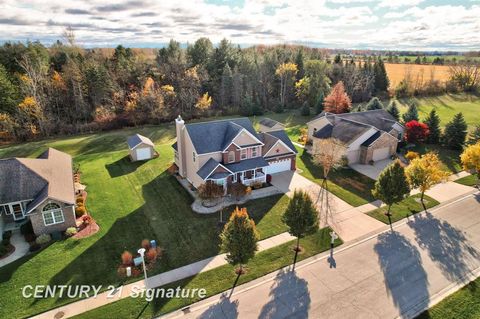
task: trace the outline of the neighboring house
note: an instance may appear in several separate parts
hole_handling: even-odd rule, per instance
[[[259,121],[259,132],[266,132],[273,131],[284,130],[285,128],[285,126],[281,123],[277,121],[267,118],[265,118]]]
[[[347,147],[346,154],[349,164],[358,163],[368,164],[371,161],[376,161],[386,159],[396,153],[398,142],[403,138],[404,128],[391,114],[384,110],[373,110],[369,111],[338,114],[323,112],[307,123],[308,129],[308,139],[314,144],[316,139],[335,138],[344,143]]]
[[[0,160],[0,217],[3,221],[3,230],[15,229],[20,224],[30,219],[36,235],[61,231],[76,226],[75,215],[75,204],[74,185],[72,167],[72,157],[51,147],[37,158],[13,158]]]
[[[250,120],[246,118],[187,124],[186,125],[180,116],[176,119],[176,129],[177,141],[172,146],[175,150],[175,163],[178,168],[180,176],[184,177],[197,188],[206,181],[211,180],[226,187],[231,183],[238,182],[248,185],[266,182],[266,175],[296,169],[295,162],[296,150],[285,132],[281,130],[266,132],[259,134],[255,131]]]
[[[128,137],[127,142],[129,149],[129,154],[132,161],[136,161],[147,160],[152,159],[155,155],[154,145],[152,141],[148,138],[139,134],[135,134],[135,135]]]

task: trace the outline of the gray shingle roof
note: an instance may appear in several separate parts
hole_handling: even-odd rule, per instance
[[[132,149],[142,143],[153,147],[154,145],[152,141],[148,138],[139,134],[136,134],[127,138],[127,143],[130,149]]]
[[[383,109],[374,110],[359,112],[348,113],[338,114],[336,116],[341,118],[358,122],[370,125],[380,130],[386,131],[390,131],[393,125],[397,122],[393,116],[390,113]]]
[[[206,179],[210,174],[220,163],[214,159],[212,158],[210,158],[197,172],[197,173],[202,179]]]
[[[269,118],[265,118],[259,121],[260,124],[268,127],[271,128],[278,124],[282,126],[284,126],[283,124],[275,120]]]
[[[341,119],[337,119],[333,125],[328,125],[315,133],[314,136],[318,138],[328,138],[332,137],[337,139],[344,143],[348,144],[352,142],[365,132],[371,129],[371,126],[364,124],[349,121]]]
[[[177,151],[178,151],[178,146],[176,141],[175,143],[171,145],[174,150]]]
[[[257,138],[259,138],[253,127],[251,121],[247,118],[240,118],[236,119],[224,120],[186,124],[185,127],[191,139],[197,153],[200,154],[222,151],[230,144],[235,137],[243,128]]]
[[[257,158],[253,158],[245,160],[235,163],[224,165],[226,168],[235,173],[243,171],[262,167],[266,167],[269,165],[263,157],[255,157]]]
[[[295,147],[288,136],[284,130],[279,130],[275,131],[271,131],[267,133],[277,138],[283,142],[285,144],[295,153],[297,153],[297,151]]]

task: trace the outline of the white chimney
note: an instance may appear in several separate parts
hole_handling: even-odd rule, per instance
[[[184,132],[183,132],[185,125],[185,123],[179,114],[175,121],[176,127],[177,147],[177,151],[178,161],[176,161],[176,163],[179,168],[179,172],[180,176],[185,177],[186,173],[185,170],[184,151],[185,153],[184,146]]]

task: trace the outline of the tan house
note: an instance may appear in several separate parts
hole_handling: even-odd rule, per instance
[[[155,156],[156,152],[154,148],[154,143],[148,138],[139,134],[135,134],[135,135],[128,137],[127,142],[129,149],[129,155],[132,161],[139,161],[152,159]]]
[[[335,138],[344,143],[347,148],[346,155],[349,164],[360,163],[367,164],[373,161],[377,161],[389,158],[396,153],[398,142],[403,138],[404,128],[391,114],[382,109],[360,112],[337,114],[323,112],[307,123],[308,129],[308,140],[314,143],[318,139]]]
[[[36,235],[66,230],[67,228],[76,226],[74,209],[75,205],[74,187],[71,155],[50,148],[37,158],[13,158],[0,160],[0,213],[1,227],[4,231],[16,229],[21,224],[25,223],[29,219],[32,223],[33,229]]]
[[[196,188],[207,181],[210,180],[222,185],[226,188],[232,183],[238,182],[248,185],[256,183],[265,183],[267,174],[272,174],[296,169],[295,162],[296,150],[284,130],[277,130],[258,134],[254,129],[250,120],[245,118],[186,124],[180,116],[175,120],[177,140],[172,146],[175,151],[175,163],[178,167],[179,175],[185,178]]]

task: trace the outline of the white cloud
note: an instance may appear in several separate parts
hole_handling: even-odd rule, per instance
[[[409,6],[416,6],[424,1],[425,0],[383,0],[379,3],[379,7],[397,8]]]

